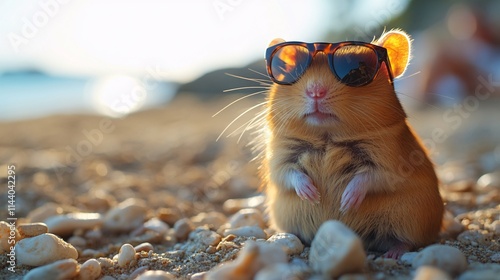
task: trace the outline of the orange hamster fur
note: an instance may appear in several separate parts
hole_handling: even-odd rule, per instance
[[[265,154],[261,170],[271,224],[279,230],[292,233],[307,243],[311,242],[317,230],[323,222],[333,219],[343,222],[361,237],[367,250],[386,252],[387,257],[397,258],[405,252],[435,242],[440,228],[443,212],[443,203],[438,190],[438,181],[432,164],[422,144],[407,121],[405,113],[397,97],[388,71],[392,71],[393,77],[399,77],[404,73],[410,57],[410,39],[403,31],[394,30],[386,33],[372,43],[387,48],[391,69],[383,62],[373,81],[361,87],[350,87],[343,84],[331,73],[325,53],[317,52],[310,66],[297,82],[291,85],[272,84],[268,98]],[[321,98],[310,97],[306,91],[323,90],[327,93]],[[270,45],[285,42],[281,39],[275,39]]]

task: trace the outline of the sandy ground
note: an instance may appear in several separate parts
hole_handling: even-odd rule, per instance
[[[247,144],[253,135],[247,133],[238,144],[236,136],[215,141],[226,125],[247,108],[263,100],[258,98],[241,101],[212,119],[211,115],[239,96],[231,95],[219,100],[202,101],[184,94],[164,108],[140,112],[122,119],[111,119],[100,116],[53,116],[34,120],[0,123],[0,195],[1,203],[0,220],[6,220],[7,183],[6,174],[9,163],[16,165],[16,215],[20,223],[32,210],[49,203],[55,203],[69,212],[95,212],[104,213],[115,204],[131,197],[145,200],[150,209],[149,216],[154,217],[166,212],[171,213],[171,223],[183,217],[192,217],[201,212],[219,211],[228,217],[232,214],[222,208],[224,201],[231,198],[244,198],[258,194],[257,162],[249,162],[254,157]],[[469,110],[437,109],[431,106],[409,112],[410,120],[431,150],[443,185],[441,190],[448,210],[468,230],[466,235],[443,235],[441,242],[457,247],[465,253],[472,268],[491,263],[500,263],[499,233],[490,225],[500,217],[500,124],[499,101],[489,101]],[[234,239],[235,248],[223,248],[212,254],[182,254],[179,249],[192,241],[153,240],[154,253],[141,259],[138,263],[125,269],[112,267],[104,269],[101,276],[108,275],[118,279],[127,279],[132,272],[141,266],[169,271],[182,279],[188,279],[193,273],[206,271],[220,263],[234,258],[246,238]],[[372,261],[366,274],[377,278],[411,279],[412,267],[407,264],[388,264]],[[132,242],[129,234],[106,234],[101,240],[87,244],[86,248],[78,248],[80,252],[85,249],[95,249],[101,257],[112,257],[124,242]],[[0,256],[0,279],[23,276],[31,267],[18,267],[15,275],[8,271],[5,256]],[[475,183],[481,175],[496,172],[497,180],[491,190]],[[227,131],[231,132],[253,116],[250,115]],[[105,203],[93,203],[96,196],[103,198]],[[307,260],[307,248],[304,253],[296,257]],[[78,262],[82,263],[90,257],[79,257]]]

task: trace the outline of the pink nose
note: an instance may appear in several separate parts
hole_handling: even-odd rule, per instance
[[[308,86],[308,88],[306,89],[306,93],[310,98],[317,99],[321,99],[325,97],[327,93],[327,88],[324,86],[320,84],[315,84]]]

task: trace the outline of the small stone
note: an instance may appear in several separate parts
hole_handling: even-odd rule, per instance
[[[75,247],[79,247],[81,248],[86,246],[87,244],[86,240],[80,236],[73,236],[68,239],[68,243],[69,243]]]
[[[300,279],[300,272],[294,271],[293,267],[286,263],[278,263],[271,265],[269,265],[258,271],[253,280],[273,280],[294,279]]]
[[[15,246],[18,263],[33,266],[41,266],[58,260],[70,258],[73,259],[78,259],[78,252],[72,245],[66,242],[55,235],[50,233],[46,233],[37,236],[20,240]]]
[[[416,252],[408,252],[404,254],[403,254],[400,259],[401,262],[406,264],[410,264],[414,261],[413,260],[418,253]]]
[[[373,278],[368,275],[364,274],[359,274],[359,273],[357,274],[345,274],[339,277],[338,280],[363,280],[380,279],[385,279],[385,277],[381,278]]]
[[[154,248],[152,244],[148,242],[144,242],[134,247],[135,251],[138,252],[143,252],[141,251],[148,252],[154,250]]]
[[[265,196],[261,195],[242,199],[229,199],[224,202],[223,207],[224,211],[228,212],[229,213],[234,213],[242,209],[247,208],[262,208],[263,210],[265,203]]]
[[[278,263],[287,263],[287,257],[284,251],[279,246],[268,243],[260,243],[249,241],[247,241],[239,253],[237,259],[233,261],[225,263],[214,268],[205,275],[205,280],[230,280],[235,279],[250,280],[254,278],[258,271],[267,266],[271,266]]]
[[[484,192],[495,189],[500,189],[500,171],[498,172],[488,173],[481,176],[478,180],[476,184],[476,189],[481,192]]]
[[[443,217],[442,224],[442,231],[446,236],[455,237],[466,229],[465,228],[455,217],[454,218],[452,213],[446,210]]]
[[[193,223],[187,218],[185,218],[178,220],[174,225],[174,234],[177,239],[177,240],[182,241],[186,240],[189,234],[194,228],[195,227]]]
[[[300,254],[303,250],[304,246],[298,237],[290,233],[277,233],[273,235],[267,240],[267,241],[281,246],[285,252],[286,253],[290,255],[296,254]]]
[[[415,276],[412,280],[452,280],[452,279],[447,273],[443,271],[438,268],[431,266],[420,266],[416,271]]]
[[[9,240],[19,240],[20,238],[19,234],[14,224],[10,226],[8,222],[0,221],[0,254],[2,254],[6,252],[10,252],[10,247],[12,246],[9,242]],[[11,235],[13,239],[9,239]]]
[[[57,261],[56,261],[46,265],[35,268],[29,271],[23,278],[25,280],[31,280],[48,279],[59,280],[70,279],[76,276],[78,272],[77,269],[78,264],[76,260],[72,259],[62,259]]]
[[[226,236],[233,234],[237,236],[252,237],[254,237],[258,239],[263,239],[267,238],[267,236],[265,232],[260,227],[256,226],[242,226],[242,227],[226,229],[223,235]]]
[[[156,215],[158,218],[159,219],[171,226],[173,226],[174,225],[176,221],[180,219],[180,217],[178,213],[172,209],[168,208],[161,208],[157,210]]]
[[[48,218],[52,216],[54,216],[61,215],[64,211],[62,207],[54,203],[47,203],[35,209],[30,212],[27,216],[27,220],[28,220],[33,223],[38,222],[43,222]]]
[[[48,228],[46,224],[42,223],[31,223],[27,224],[22,224],[17,227],[17,229],[19,233],[21,240],[22,238],[33,237],[48,232]]]
[[[323,223],[318,230],[312,242],[309,257],[310,264],[315,272],[322,274],[327,277],[334,278],[346,273],[360,272],[364,269],[366,257],[362,242],[354,232],[342,223],[334,220],[330,220]]]
[[[431,245],[425,248],[421,251],[417,253],[412,263],[412,267],[417,268],[421,266],[428,265],[436,267],[445,271],[451,275],[456,276],[467,269],[467,262],[466,258],[462,252],[457,248],[445,245],[435,244],[436,245]]]
[[[203,280],[205,279],[205,275],[207,274],[206,270],[205,272],[201,272],[193,274],[190,278],[190,280]]]
[[[144,228],[150,230],[157,232],[162,235],[165,235],[169,232],[167,231],[171,228],[166,223],[162,221],[157,218],[153,218],[144,223]]]
[[[149,267],[147,266],[141,266],[136,269],[129,275],[128,279],[137,279],[139,276],[147,271],[148,271]]]
[[[125,267],[129,265],[134,259],[135,261],[135,256],[136,252],[133,246],[129,244],[123,244],[121,247],[117,256],[117,261],[119,266],[121,267]]]
[[[126,232],[141,227],[146,217],[148,209],[144,201],[132,198],[130,198],[120,203],[105,214],[103,221],[104,221],[103,228],[110,231],[117,232]]]
[[[80,229],[91,229],[100,226],[102,223],[102,218],[101,214],[97,213],[69,213],[69,214],[54,216],[50,217],[45,220],[46,225],[48,226],[49,232],[61,236],[67,236],[72,234],[75,230]]]
[[[500,263],[500,252],[497,252],[490,256],[490,260],[493,262],[498,263]]]
[[[99,262],[95,259],[89,259],[82,264],[80,268],[80,271],[78,279],[81,280],[92,280],[96,279],[100,276],[101,272],[101,266]]]
[[[106,268],[112,267],[114,264],[113,260],[109,258],[101,257],[100,257],[96,260],[100,263],[101,267]]]
[[[139,276],[137,279],[138,280],[173,280],[176,278],[170,273],[165,271],[159,270],[156,270],[152,271],[147,271]]]
[[[454,192],[464,192],[472,190],[472,186],[473,187],[475,183],[469,179],[466,179],[457,181],[447,184],[443,185],[443,189],[447,191]]]
[[[234,214],[229,220],[229,228],[235,229],[236,228],[246,226],[257,226],[261,228],[262,229],[266,227],[264,222],[262,213],[260,210],[251,208],[246,208],[248,209],[243,209]]]
[[[498,279],[500,271],[490,270],[471,270],[465,272],[458,277],[458,280],[491,280]]]
[[[192,222],[195,226],[207,226],[210,228],[217,229],[219,228],[227,222],[227,218],[223,213],[217,212],[212,212],[204,213],[204,212],[190,218]]]
[[[217,244],[221,241],[222,237],[218,234],[217,233],[207,229],[201,227],[196,229],[189,234],[189,240],[193,240],[195,242],[200,242],[206,246],[217,246]]]

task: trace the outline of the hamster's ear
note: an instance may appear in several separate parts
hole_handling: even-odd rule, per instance
[[[410,38],[408,34],[401,30],[392,30],[385,33],[374,43],[387,49],[387,51],[391,67],[392,73],[394,78],[399,77],[405,72],[405,70],[409,63],[411,52],[411,42]]]
[[[276,38],[272,40],[268,46],[269,47],[273,46],[277,44],[285,42],[285,40],[281,38]]]

